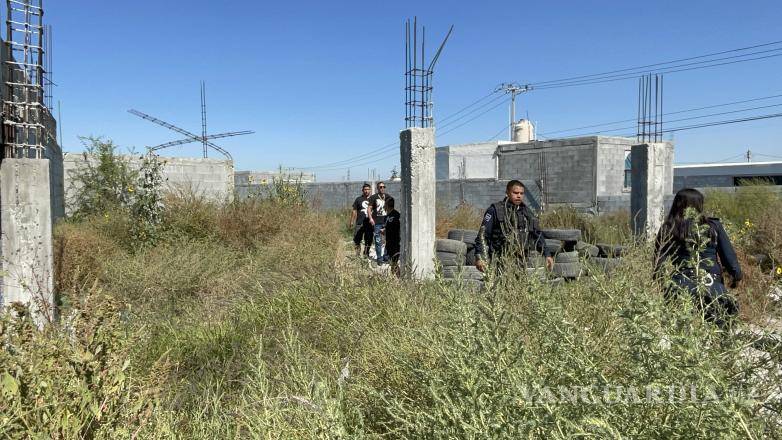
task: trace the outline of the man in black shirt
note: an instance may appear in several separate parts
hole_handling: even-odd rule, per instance
[[[400,228],[400,212],[394,209],[394,198],[389,198],[386,203],[386,206],[388,213],[386,220],[384,229],[386,241],[386,253],[388,257],[394,273],[398,275],[399,271],[398,264],[401,243]]]
[[[385,223],[387,214],[386,205],[387,201],[393,198],[385,193],[386,185],[381,181],[377,183],[377,193],[373,195],[369,198],[369,206],[367,211],[370,223],[373,227],[377,264],[380,265],[384,262],[384,256],[383,252],[381,231]]]
[[[355,247],[356,256],[360,255],[362,237],[364,242],[364,256],[368,257],[373,232],[373,228],[369,221],[367,213],[369,204],[369,199],[371,188],[370,183],[365,183],[362,187],[362,195],[356,198],[352,206],[351,220],[348,227],[353,228],[354,234],[353,240]]]

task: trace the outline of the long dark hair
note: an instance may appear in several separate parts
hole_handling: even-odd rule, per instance
[[[660,234],[669,237],[678,241],[684,241],[688,236],[690,232],[691,220],[685,218],[685,212],[687,208],[693,208],[697,213],[697,217],[696,221],[700,224],[706,223],[706,218],[703,213],[704,197],[702,193],[695,189],[690,188],[686,188],[677,192],[675,196],[669,213],[661,229]]]

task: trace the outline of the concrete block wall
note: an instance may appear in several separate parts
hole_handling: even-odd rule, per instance
[[[497,157],[496,153],[498,145],[498,141],[457,145],[436,148],[436,180],[460,179],[484,179],[497,177]]]
[[[490,204],[501,200],[505,194],[505,188],[508,180],[484,179],[465,179],[463,180],[448,180],[436,182],[436,202],[438,206],[452,209],[464,203],[481,210],[487,208]],[[351,182],[322,182],[302,184],[306,197],[313,209],[326,210],[338,210],[349,209],[356,197],[360,196],[363,181],[353,181]],[[264,185],[255,184],[249,185],[236,185],[236,198],[243,198],[266,194],[266,189]],[[523,181],[527,188],[527,204],[538,210],[540,206],[540,190],[535,181]],[[387,187],[386,193],[397,199],[401,193],[401,183],[397,181],[384,181]],[[374,192],[375,182],[370,182]]]
[[[160,157],[164,164],[162,170],[166,190],[176,192],[191,192],[213,200],[222,201],[232,199],[234,195],[234,176],[233,163],[229,160],[202,158]],[[78,183],[74,179],[75,173],[87,166],[87,160],[95,161],[82,153],[64,153],[63,157],[64,211],[68,213],[72,212],[72,200],[78,190]],[[121,156],[134,169],[140,169],[142,161],[141,156]]]
[[[516,179],[532,181],[543,180],[546,191],[546,202],[552,204],[573,204],[579,206],[594,206],[596,198],[596,155],[597,137],[589,137],[548,141],[535,141],[523,144],[506,144],[499,147],[498,178],[505,180]]]
[[[629,193],[630,189],[624,187],[625,161],[629,154],[633,143],[633,139],[620,137],[597,137],[597,170],[596,189],[598,197],[603,196],[620,195],[624,193]]]

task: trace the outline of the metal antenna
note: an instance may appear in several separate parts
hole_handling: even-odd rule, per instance
[[[153,147],[148,147],[150,152],[174,146],[182,145],[194,142],[202,143],[204,159],[207,157],[208,148],[211,148],[221,153],[230,160],[233,160],[232,156],[226,150],[211,142],[211,140],[229,137],[253,134],[255,132],[247,130],[243,131],[227,132],[209,135],[207,134],[206,115],[205,84],[202,80],[201,85],[201,101],[202,131],[200,136],[176,126],[149,115],[133,109],[128,110],[129,113],[186,136],[184,139],[167,142]]]
[[[201,105],[202,127],[202,139],[203,155],[206,159],[208,154],[207,147],[207,132],[206,111],[205,88],[205,82],[201,80]]]
[[[434,127],[434,119],[432,113],[432,84],[434,68],[453,29],[452,25],[434,56],[427,66],[425,52],[425,27],[421,26],[421,43],[419,48],[417,17],[413,17],[412,24],[409,18],[405,22],[405,128],[416,127]]]

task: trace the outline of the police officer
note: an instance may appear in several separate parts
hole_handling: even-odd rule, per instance
[[[738,314],[738,304],[734,296],[728,291],[723,275],[724,270],[730,275],[729,288],[736,288],[743,275],[736,253],[724,228],[719,219],[704,216],[704,195],[695,189],[686,188],[676,192],[671,209],[656,238],[655,266],[654,271],[658,279],[670,278],[665,293],[668,298],[682,291],[687,292],[691,295],[697,308],[701,309],[706,319],[723,328],[730,326]],[[663,273],[664,261],[671,261],[672,273]],[[701,238],[700,249],[695,239],[700,231]],[[699,264],[699,271],[694,267],[697,260]]]
[[[475,267],[482,272],[486,269],[489,259],[498,257],[508,251],[515,251],[520,259],[524,260],[530,250],[536,250],[546,257],[546,265],[550,270],[553,266],[553,259],[545,247],[545,241],[538,227],[537,219],[532,212],[523,202],[525,187],[521,181],[511,180],[506,187],[506,196],[503,200],[493,204],[486,210],[475,245],[476,262]]]

